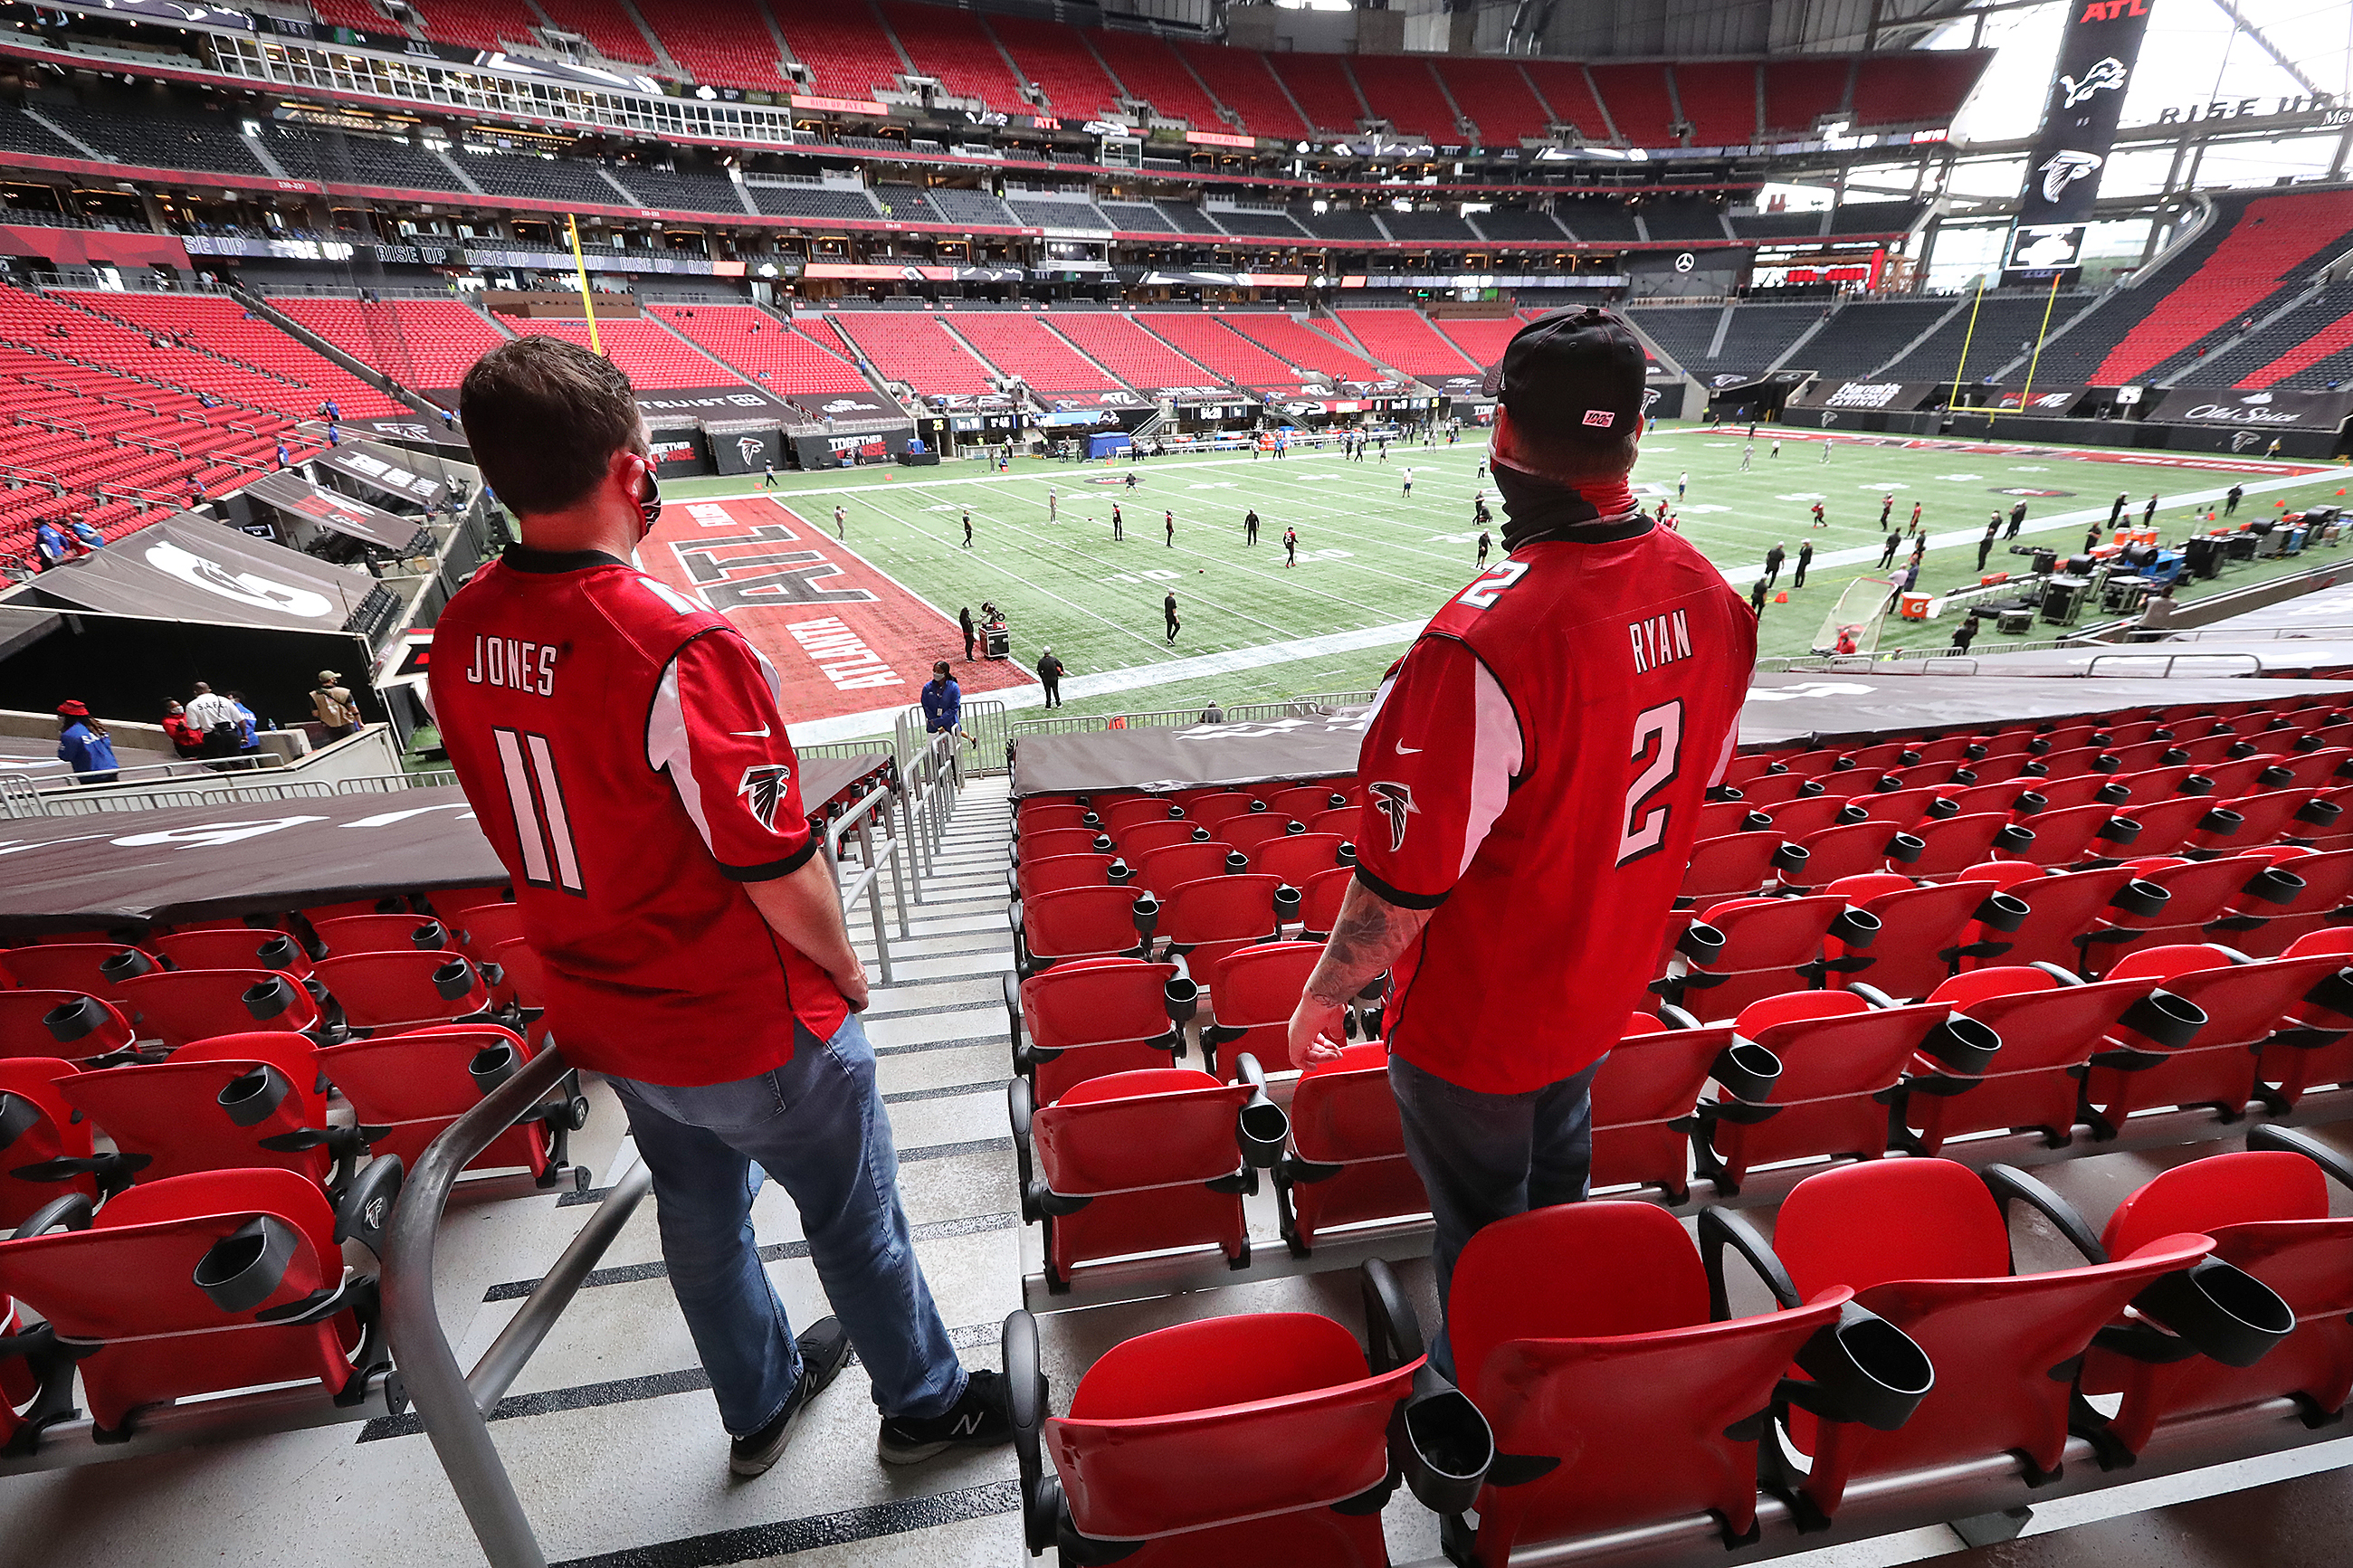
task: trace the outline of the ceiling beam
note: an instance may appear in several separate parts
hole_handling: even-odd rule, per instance
[[[2290,58],[2274,46],[2263,30],[2246,18],[2235,0],[2213,0],[2216,6],[2286,74],[2308,94],[2317,96],[2324,92]]]

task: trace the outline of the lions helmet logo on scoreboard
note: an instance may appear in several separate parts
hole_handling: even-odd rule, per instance
[[[739,784],[737,794],[746,801],[747,809],[765,829],[775,832],[775,818],[784,798],[786,786],[792,777],[790,765],[779,763],[754,764],[746,768]]]
[[[1419,811],[1413,801],[1409,784],[1377,781],[1368,786],[1368,793],[1375,805],[1388,821],[1390,832],[1392,853],[1401,851],[1406,837],[1408,816]]]

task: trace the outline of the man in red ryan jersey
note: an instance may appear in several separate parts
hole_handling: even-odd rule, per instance
[[[809,1403],[858,1351],[882,1415],[879,1455],[901,1464],[1010,1436],[997,1374],[965,1372],[914,1258],[873,1056],[855,1016],[869,997],[831,872],[806,822],[775,670],[720,615],[640,572],[632,556],[660,510],[653,459],[628,378],[608,361],[554,337],[529,337],[491,352],[465,377],[461,417],[483,477],[517,517],[522,539],[455,595],[437,624],[434,710],[455,770],[515,889],[527,937],[546,969],[548,1022],[570,1061],[607,1076],[651,1173],[668,1274],[710,1379],[739,1476],[765,1472]],[[781,1184],[798,1207],[817,1272],[839,1314],[793,1332],[747,1222],[762,1170]]]
[[[1303,1067],[1339,1050],[1341,1007],[1384,971],[1392,976],[1386,1021],[1407,1151],[1432,1202],[1440,1302],[1461,1248],[1480,1227],[1514,1214],[1586,1196],[1591,1150],[1589,1084],[1645,991],[1707,791],[1729,761],[1755,654],[1755,616],[1694,546],[1641,512],[1628,485],[1642,421],[1645,353],[1628,328],[1606,310],[1553,312],[1519,330],[1486,384],[1500,401],[1492,446],[1507,554],[1441,608],[1385,680],[1359,753],[1365,792],[1357,875],[1289,1029],[1293,1062]],[[1451,1350],[1441,1334],[1433,1352],[1451,1375]]]

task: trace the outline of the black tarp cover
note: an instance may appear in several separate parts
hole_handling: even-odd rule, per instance
[[[286,629],[338,632],[375,584],[372,577],[239,532],[204,517],[184,512],[122,538],[76,563],[41,574],[31,586],[40,597],[90,610],[152,617]]]
[[[401,518],[365,502],[325,489],[288,471],[266,475],[247,486],[245,494],[279,510],[387,551],[405,552],[421,531],[417,520]]]
[[[1880,738],[2047,721],[2147,707],[2288,699],[2316,692],[2353,695],[2353,682],[2179,677],[2171,679],[1984,679],[1967,676],[1790,672],[1755,676],[1739,730],[1743,752],[1839,743],[1862,744]],[[1311,778],[1354,772],[1365,721],[1360,711],[1183,727],[1020,736],[1017,742],[1012,784],[1015,796],[1119,790],[1162,790]]]

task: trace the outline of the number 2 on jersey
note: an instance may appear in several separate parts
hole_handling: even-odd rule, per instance
[[[1683,721],[1683,701],[1676,700],[1645,710],[1635,717],[1630,759],[1638,762],[1649,755],[1650,760],[1632,782],[1627,793],[1616,867],[1622,867],[1658,850],[1663,846],[1672,808],[1665,805],[1650,808],[1649,802],[1673,781],[1679,766]]]
[[[540,887],[557,887],[573,893],[585,892],[574,836],[549,742],[543,735],[501,727],[492,731],[514,819],[519,849],[527,882]]]
[[[1456,602],[1470,607],[1483,609],[1493,605],[1499,595],[1518,581],[1528,569],[1528,563],[1507,558],[1482,574],[1460,595]]]

